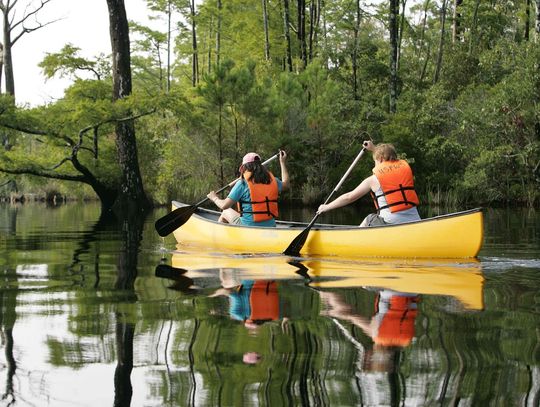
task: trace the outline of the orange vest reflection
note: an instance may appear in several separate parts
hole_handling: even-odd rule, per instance
[[[417,314],[417,304],[419,301],[419,296],[410,294],[397,293],[384,290],[379,293],[376,300],[376,313],[373,317],[376,323],[374,334],[372,338],[375,344],[386,346],[392,346],[405,347],[409,345],[414,337],[415,331],[415,322]]]
[[[276,281],[262,280],[243,280],[236,290],[230,293],[230,312],[233,319],[255,322],[260,323],[277,320],[280,318],[280,305],[279,300],[278,285]]]

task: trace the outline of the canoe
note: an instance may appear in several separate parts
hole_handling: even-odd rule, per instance
[[[186,270],[185,276],[192,278],[196,284],[199,279],[217,278],[218,273],[225,272],[238,281],[249,279],[283,280],[300,279],[308,279],[310,286],[327,289],[346,288],[370,288],[386,289],[409,294],[418,294],[453,297],[461,302],[465,308],[472,310],[483,310],[483,288],[484,280],[480,262],[475,259],[458,260],[434,259],[390,259],[386,258],[370,259],[345,259],[311,258],[292,262],[286,256],[268,255],[229,255],[217,253],[212,254],[191,249],[185,250],[180,244],[173,253],[171,263],[173,268]]]
[[[363,257],[420,258],[475,258],[480,250],[483,242],[483,217],[481,208],[401,224],[378,227],[362,228],[352,225],[314,224],[299,255]],[[306,223],[278,221],[275,228],[256,227],[226,224],[218,222],[219,212],[198,208],[188,221],[173,232],[177,242],[187,246],[217,249],[224,252],[243,253],[282,253],[289,245],[306,227]],[[188,205],[173,201],[172,210]]]

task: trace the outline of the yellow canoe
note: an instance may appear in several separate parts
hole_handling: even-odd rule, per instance
[[[204,253],[193,250],[185,250],[180,244],[172,256],[172,267],[188,270],[185,275],[193,279],[209,277],[209,273],[225,273],[238,281],[245,279],[256,279],[285,280],[307,278],[311,286],[331,289],[338,288],[368,287],[386,289],[405,293],[450,296],[459,300],[465,308],[476,310],[483,309],[483,276],[480,262],[474,259],[457,261],[436,259],[409,260],[405,259],[343,259],[311,258],[299,261],[284,256],[260,255],[238,256]]]
[[[314,224],[300,253],[302,255],[361,257],[424,258],[474,258],[481,248],[483,240],[483,219],[481,208],[465,211],[402,224],[379,227],[362,228],[350,225]],[[178,243],[188,246],[217,249],[223,252],[244,253],[282,253],[307,225],[303,223],[278,221],[276,228],[267,228],[232,225],[216,222],[220,213],[200,208],[186,222],[173,232]],[[172,210],[176,209],[187,205],[173,201]]]

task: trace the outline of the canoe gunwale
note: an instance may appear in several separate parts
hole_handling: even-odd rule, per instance
[[[463,216],[483,211],[481,207],[448,214],[440,215],[415,221],[396,224],[390,224],[382,226],[376,226],[365,228],[370,230],[382,228],[393,228],[439,221],[455,217]],[[239,228],[269,229],[267,227],[239,225],[234,225],[218,222],[220,212],[213,210],[198,207],[192,215],[204,221],[217,224],[221,226]],[[341,231],[357,229],[365,229],[358,226],[360,225],[341,225],[331,224],[315,223],[311,229],[314,230],[341,230]],[[277,229],[296,230],[302,230],[309,224],[303,222],[285,221],[276,220]],[[177,201],[171,201],[174,207],[179,208],[188,205]],[[212,220],[208,215],[216,218]]]

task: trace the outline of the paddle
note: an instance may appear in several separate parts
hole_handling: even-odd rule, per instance
[[[164,264],[160,264],[156,266],[155,272],[155,276],[157,277],[171,279],[176,279],[180,276],[186,273],[188,270],[182,268],[178,268],[174,267]]]
[[[155,223],[155,228],[159,235],[163,237],[168,235],[188,221],[192,214],[196,211],[197,207],[206,202],[209,198],[207,197],[194,205],[187,206],[176,209],[159,219]],[[234,186],[241,178],[239,177],[215,192],[219,193],[228,188]],[[262,163],[264,165],[268,164],[279,156],[279,152]]]
[[[290,256],[299,256],[300,251],[304,245],[307,239],[309,233],[311,229],[319,215],[317,212],[314,217],[304,230],[294,239],[283,253],[284,254]],[[333,196],[335,192],[337,192],[345,180],[351,172],[364,153],[366,149],[362,147],[362,149],[350,166],[347,171],[331,193],[327,198],[323,204],[327,204]]]

